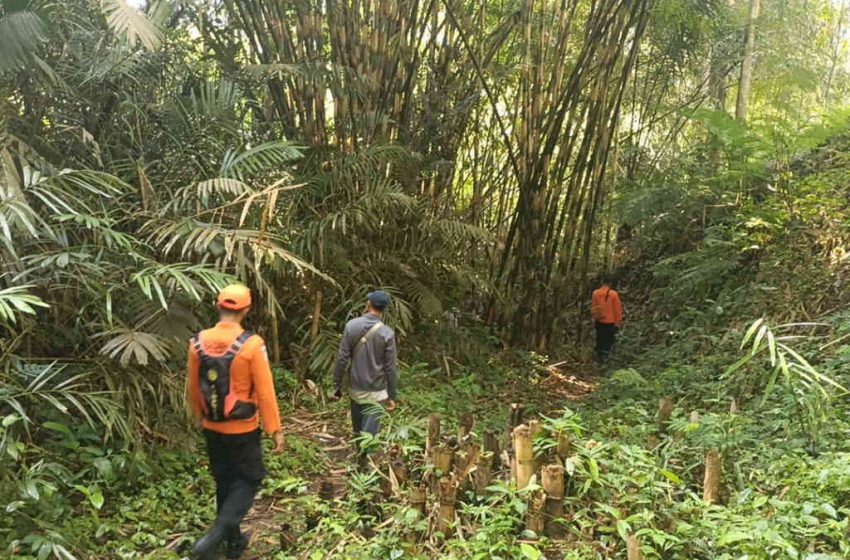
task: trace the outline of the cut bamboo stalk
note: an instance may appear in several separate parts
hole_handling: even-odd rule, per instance
[[[520,425],[513,430],[513,440],[515,453],[516,469],[516,485],[519,491],[527,487],[535,471],[531,432],[527,425]]]
[[[561,461],[565,461],[570,455],[570,438],[569,434],[565,431],[561,431],[558,435],[556,450],[556,454]]]
[[[706,452],[705,462],[705,466],[703,496],[704,501],[708,503],[717,503],[720,497],[721,483],[721,457],[718,450],[713,449]]]
[[[409,499],[411,508],[419,512],[423,517],[426,515],[427,495],[427,490],[425,486],[412,486],[409,491]]]
[[[426,455],[430,455],[431,450],[437,443],[439,439],[441,418],[438,413],[433,413],[428,415],[428,420],[426,440]]]
[[[538,536],[543,534],[545,525],[544,520],[544,515],[545,495],[539,491],[535,491],[530,498],[526,515],[526,530],[531,531]]]
[[[542,431],[542,427],[540,421],[535,419],[531,419],[527,423],[532,440],[532,448],[533,446],[533,441]],[[534,471],[537,472],[543,464],[543,457],[535,457],[534,462]]]
[[[559,521],[564,517],[564,507],[563,503],[564,493],[564,468],[558,464],[552,464],[544,467],[542,471],[542,485],[546,495],[545,510],[545,535],[552,537],[561,537],[563,534],[563,526]]]
[[[642,556],[639,538],[635,535],[627,535],[627,560],[642,560]]]
[[[506,438],[507,445],[511,445],[513,434],[513,430],[522,423],[523,418],[524,406],[520,403],[512,403],[509,408]]]
[[[468,412],[461,415],[459,423],[458,439],[462,441],[465,438],[471,433],[474,425],[474,416]]]
[[[733,415],[738,413],[739,411],[738,403],[736,398],[732,398],[730,406],[729,414]]]
[[[539,420],[533,419],[528,421],[528,425],[531,436],[534,438],[541,432],[542,428],[541,424],[540,424]]]
[[[433,463],[435,470],[439,472],[440,476],[444,476],[450,473],[454,459],[455,454],[453,450],[442,446],[437,446],[432,449]]]
[[[665,433],[670,421],[674,407],[672,399],[666,397],[659,400],[658,420],[658,429],[659,433]]]
[[[439,494],[440,512],[438,526],[438,530],[446,536],[455,520],[455,512],[458,483],[452,478],[447,477],[440,480],[439,485]]]
[[[491,485],[492,479],[492,472],[493,456],[492,452],[484,451],[479,454],[476,470],[473,472],[475,494],[478,496],[483,496],[487,494],[487,488]]]
[[[484,445],[484,450],[491,453],[493,462],[491,465],[493,470],[498,470],[501,465],[501,451],[498,438],[493,432],[486,432],[483,439]]]

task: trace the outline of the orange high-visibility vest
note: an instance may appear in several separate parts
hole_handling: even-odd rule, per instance
[[[231,389],[239,400],[256,403],[259,410],[252,418],[214,422],[204,418],[203,428],[225,434],[237,434],[250,432],[258,429],[261,416],[264,432],[273,433],[281,430],[281,425],[272,376],[264,342],[260,336],[253,336],[247,340],[233,360],[230,367]],[[228,322],[220,322],[213,328],[202,331],[199,337],[200,343],[204,353],[210,355],[224,355],[244,330],[239,324]],[[203,418],[203,397],[200,390],[199,373],[200,359],[191,341],[188,353],[187,378],[187,398],[194,416],[199,419]]]
[[[595,322],[606,324],[617,324],[622,322],[623,316],[622,306],[618,292],[608,287],[604,286],[593,292],[591,304],[591,315]]]

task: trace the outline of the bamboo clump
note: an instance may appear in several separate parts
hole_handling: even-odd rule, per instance
[[[430,515],[431,538],[447,538],[454,530],[462,533],[467,529],[458,517],[457,502],[474,496],[485,497],[494,481],[507,475],[505,462],[500,466],[496,461],[498,453],[514,459],[510,478],[518,490],[527,489],[534,478],[538,476],[542,486],[527,494],[526,528],[535,535],[553,538],[564,538],[564,504],[566,481],[564,467],[558,463],[549,464],[540,469],[536,468],[532,437],[543,432],[544,428],[539,421],[532,419],[513,427],[510,444],[504,449],[499,448],[499,438],[490,431],[478,439],[472,430],[474,424],[470,415],[463,415],[458,422],[458,436],[439,436],[439,416],[433,414],[428,417],[427,444],[430,448],[424,460],[407,464],[398,446],[390,448],[386,463],[386,479],[391,482],[394,496],[406,496],[409,506],[421,520]],[[558,444],[551,457],[569,455],[570,439],[561,433],[548,435],[557,438]],[[522,404],[513,404],[510,410],[509,424],[522,417]],[[409,543],[420,541],[424,536],[419,530],[411,530],[404,536]]]

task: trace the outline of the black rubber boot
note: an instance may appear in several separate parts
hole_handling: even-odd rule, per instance
[[[191,549],[191,555],[193,559],[200,560],[215,560],[218,548],[224,539],[225,535],[225,530],[216,523],[213,528],[196,542]]]
[[[234,539],[229,539],[224,542],[224,549],[225,557],[229,559],[236,559],[240,558],[247,548],[250,541],[249,535],[240,533],[239,536]]]

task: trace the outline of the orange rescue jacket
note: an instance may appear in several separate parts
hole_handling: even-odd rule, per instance
[[[618,292],[608,287],[604,286],[593,292],[591,304],[591,315],[595,322],[606,324],[618,324],[622,322],[623,318],[623,313],[622,306]]]
[[[272,376],[265,345],[262,338],[255,335],[248,339],[233,360],[230,370],[231,386],[239,400],[256,403],[260,413],[249,419],[231,420],[220,422],[215,422],[203,419],[203,427],[209,430],[225,434],[239,434],[254,431],[259,427],[259,420],[261,415],[264,432],[273,433],[281,430],[281,425]],[[244,330],[239,324],[228,322],[219,322],[215,327],[201,332],[199,338],[202,349],[208,355],[223,356]],[[203,418],[202,407],[203,398],[201,394],[199,379],[200,359],[190,340],[188,354],[187,377],[187,398],[193,415],[198,419]]]

